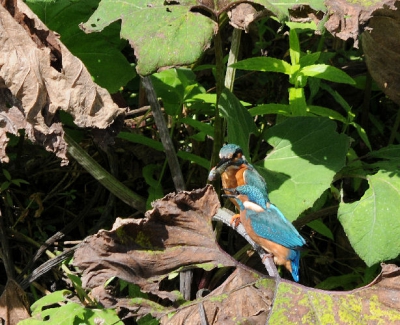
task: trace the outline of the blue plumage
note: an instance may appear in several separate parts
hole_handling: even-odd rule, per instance
[[[290,261],[291,267],[289,268],[295,281],[299,281],[299,270],[300,252],[297,250],[307,243],[296,229],[284,216],[276,206],[266,201],[265,197],[256,187],[249,185],[243,185],[229,191],[236,193],[234,196],[241,210],[241,221],[247,231],[254,241],[260,244],[266,251],[272,251],[271,246],[275,250],[274,254],[276,259],[282,261]],[[280,245],[282,249],[275,245],[276,244]],[[278,264],[285,264],[281,262]]]

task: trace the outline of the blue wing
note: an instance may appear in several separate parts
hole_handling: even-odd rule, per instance
[[[243,174],[244,180],[246,184],[254,186],[260,190],[265,198],[267,202],[269,202],[269,198],[268,194],[267,185],[264,179],[251,164],[247,163],[246,162],[247,168],[247,169]]]
[[[278,208],[272,204],[263,212],[256,212],[246,208],[246,217],[250,218],[252,226],[256,234],[259,236],[274,242],[291,249],[295,249],[305,245],[305,240],[301,236],[296,229],[283,215]]]
[[[300,252],[297,250],[291,250],[289,255],[288,258],[291,262],[292,270],[291,274],[292,274],[294,280],[297,282],[299,281],[299,270],[300,256]]]

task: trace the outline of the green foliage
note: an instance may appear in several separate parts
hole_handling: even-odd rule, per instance
[[[307,226],[314,230],[320,234],[332,240],[333,242],[334,238],[332,231],[320,220],[318,218],[317,220],[313,220],[312,222],[307,223]]]
[[[117,315],[116,311],[111,309],[87,308],[78,303],[69,301],[67,297],[71,292],[67,290],[59,290],[61,291],[56,291],[36,301],[31,307],[32,317],[19,322],[20,325],[52,324],[60,324],[65,325],[82,323],[87,324],[95,324],[100,322],[104,324],[124,324]]]
[[[134,143],[138,143],[146,145],[152,148],[160,151],[164,151],[162,144],[158,141],[150,139],[142,135],[126,132],[120,132],[118,135],[119,138],[127,140]],[[177,156],[185,160],[191,161],[207,169],[209,168],[209,161],[206,159],[192,153],[183,151],[178,151]]]
[[[367,177],[369,188],[365,193],[360,200],[352,203],[341,203],[338,212],[338,217],[353,247],[357,253],[365,262],[369,266],[379,262],[392,259],[398,256],[400,251],[400,244],[397,242],[400,235],[400,228],[392,226],[398,222],[398,216],[400,212],[400,208],[398,203],[400,198],[400,181],[397,164],[393,164],[390,170],[384,168],[373,175]]]
[[[257,134],[257,128],[250,114],[243,106],[240,102],[228,89],[224,89],[221,95],[221,98],[219,102],[221,115],[226,119],[227,123],[227,132],[228,136],[227,141],[238,145],[243,149],[245,156],[249,157],[249,140],[250,134]]]
[[[30,183],[23,179],[13,179],[10,173],[4,168],[2,168],[2,171],[4,178],[0,178],[0,193],[3,197],[3,199],[9,207],[13,206],[13,201],[12,197],[10,193],[10,188],[14,185],[20,188],[21,184],[28,184]]]
[[[88,32],[96,32],[101,31],[114,21],[121,19],[121,36],[135,44],[135,54],[138,59],[137,72],[142,75],[148,75],[160,67],[171,66],[178,64],[190,64],[197,60],[206,46],[210,42],[215,25],[213,21],[202,15],[189,11],[187,5],[173,5],[165,6],[163,0],[154,1],[150,4],[146,1],[127,1],[103,0],[96,11],[82,27]],[[125,17],[135,17],[135,19],[125,19]]]
[[[154,177],[154,173],[159,170],[159,166],[154,164],[146,165],[143,169],[143,176],[146,182],[149,186],[148,192],[149,194],[146,204],[146,209],[149,210],[151,209],[151,203],[157,199],[161,198],[164,196],[162,186],[161,188],[160,180],[155,179]]]
[[[195,95],[205,94],[206,90],[200,84],[196,82],[196,76],[190,69],[180,68],[172,68],[174,69],[165,70],[159,73],[152,74],[152,82],[158,96],[162,98],[164,107],[167,113],[171,116],[177,116],[182,114],[182,109],[183,105],[189,106],[187,109],[196,110],[196,104],[200,103],[200,104],[204,105],[203,101],[194,100]]]
[[[88,19],[93,9],[98,6],[99,0],[60,0],[54,1],[50,0],[28,0],[27,3],[30,7],[48,27],[48,28],[57,32],[61,35],[61,40],[66,47],[75,55],[81,59],[91,74],[95,82],[106,89],[111,93],[115,93],[130,80],[135,76],[135,70],[125,57],[121,52],[126,42],[119,39],[119,24],[115,23],[101,33],[86,34],[79,28],[79,24]]]
[[[336,124],[327,118],[295,117],[287,120],[269,129],[265,134],[265,138],[274,148],[268,155],[264,161],[256,164],[258,170],[266,179],[270,193],[270,198],[289,220],[293,221],[305,210],[312,207],[314,203],[331,184],[335,175],[344,167],[346,155],[349,147],[349,138],[343,134],[338,134],[335,130]]]
[[[118,1],[112,0],[102,0],[97,9],[87,22],[82,27],[87,32],[98,32],[117,20],[121,20],[121,36],[129,41],[133,45],[138,62],[137,70],[140,75],[148,75],[160,68],[181,65],[189,65],[197,61],[209,45],[217,25],[214,20],[191,10],[193,6],[199,6],[195,0],[189,0],[178,3],[170,3],[159,0],[153,1],[150,5],[147,1],[141,0]],[[255,0],[254,2],[266,8],[281,20],[288,17],[288,9],[294,5],[290,2],[286,4],[285,0],[277,6],[265,0]],[[201,4],[217,18],[221,16],[235,4],[238,0],[229,0],[229,1]],[[325,9],[324,1],[316,0],[311,3],[303,2],[316,10],[321,10]],[[134,21],[126,18],[127,17],[135,17]],[[301,1],[295,5],[302,5]]]
[[[307,106],[304,88],[307,84],[309,77],[335,82],[354,85],[355,81],[343,71],[330,65],[324,64],[314,64],[321,57],[319,52],[304,54],[301,53],[299,38],[295,29],[291,29],[289,35],[289,48],[291,65],[284,60],[269,57],[251,58],[236,63],[230,66],[238,69],[254,71],[274,72],[283,73],[289,76],[289,81],[294,87],[289,88],[288,107],[283,110],[290,113],[294,116],[302,116],[307,115],[307,111],[312,110]],[[322,116],[333,117],[341,114],[333,114],[328,110],[315,109],[311,112]]]

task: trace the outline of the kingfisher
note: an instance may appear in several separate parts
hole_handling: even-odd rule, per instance
[[[304,239],[292,224],[288,221],[277,207],[266,200],[264,195],[257,187],[250,185],[243,185],[233,189],[224,189],[228,194],[223,195],[235,199],[240,209],[240,221],[244,227],[248,235],[259,245],[273,256],[275,264],[284,266],[292,275],[293,279],[297,282],[299,281],[300,248],[306,244]]]
[[[208,178],[209,181],[215,181],[220,175],[223,188],[230,189],[245,185],[251,185],[259,189],[267,202],[269,202],[267,187],[267,185],[264,179],[257,171],[247,160],[243,153],[241,147],[235,144],[226,144],[221,149],[219,153],[220,162],[210,171]],[[231,225],[233,222],[237,227],[239,219],[239,214],[232,217]],[[240,210],[240,207],[234,198],[231,198],[232,203]],[[229,191],[224,193],[229,194]]]

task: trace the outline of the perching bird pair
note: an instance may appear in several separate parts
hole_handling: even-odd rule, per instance
[[[220,162],[210,171],[209,178],[210,181],[216,180],[220,175],[225,193],[240,210],[240,215],[236,215],[232,218],[232,222],[236,225],[240,222],[244,227],[248,235],[258,244],[269,253],[273,254],[275,264],[280,265],[284,265],[291,273],[293,278],[297,283],[299,280],[299,271],[300,253],[299,249],[306,244],[304,240],[293,225],[288,221],[277,207],[270,203],[265,180],[246,159],[241,148],[237,145],[233,144],[227,144],[222,147],[219,154]]]

